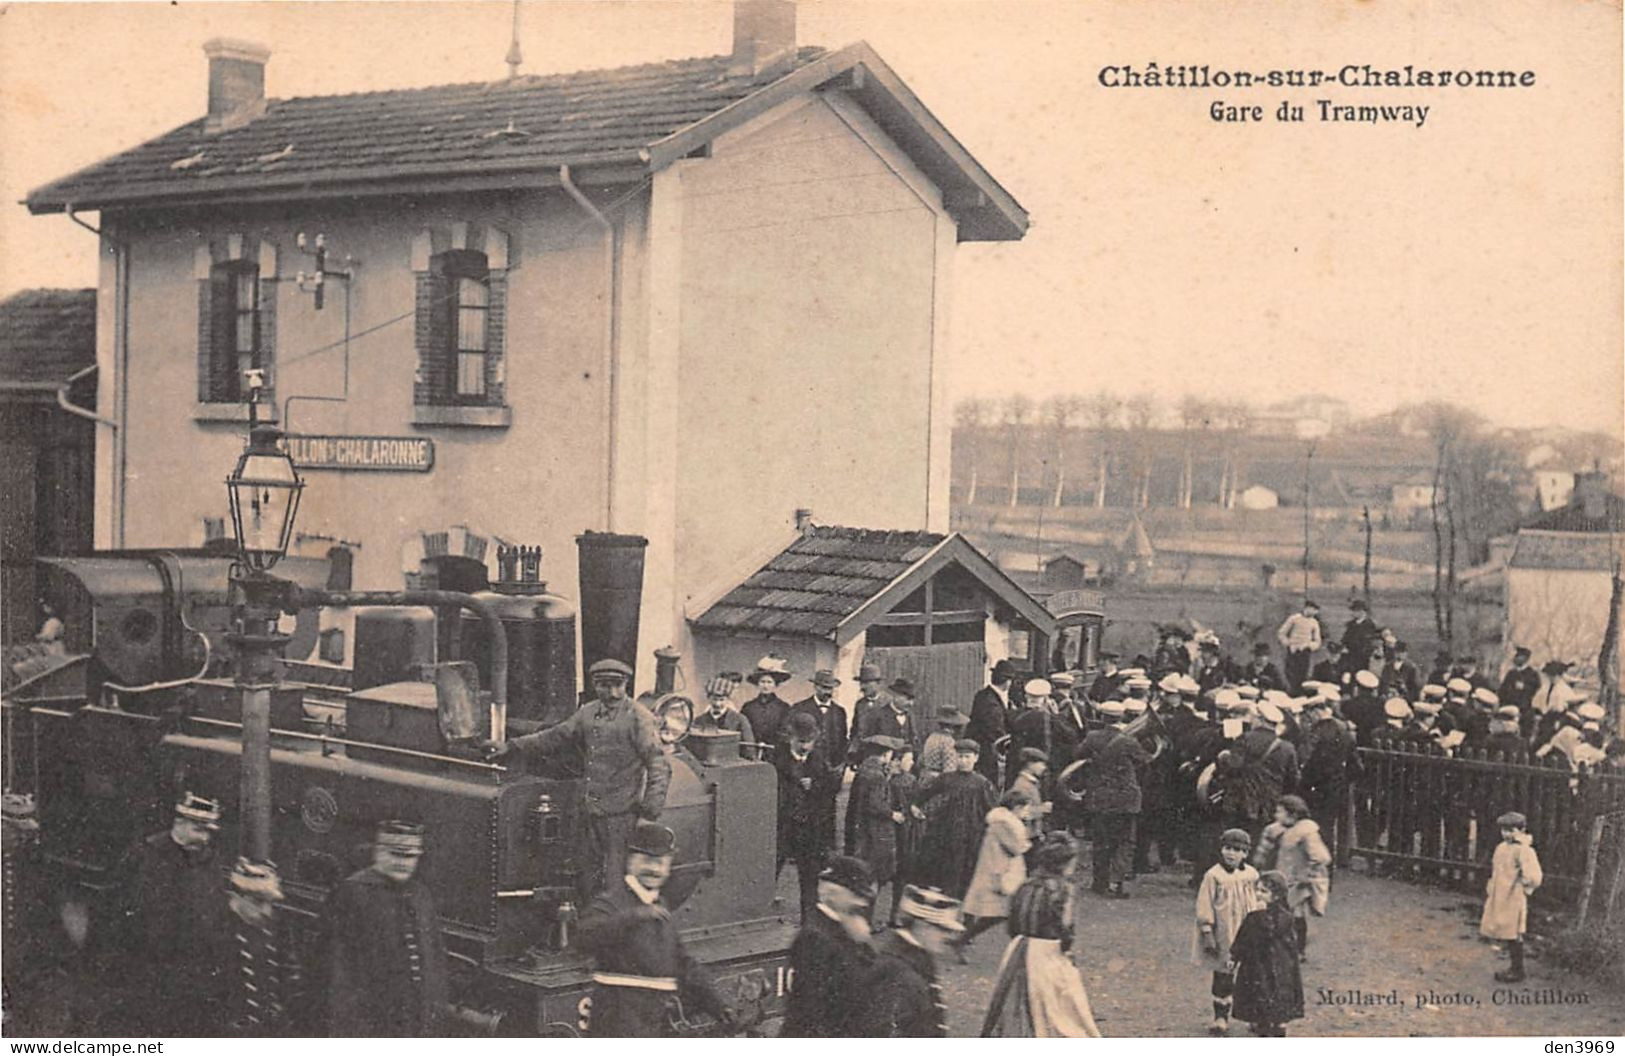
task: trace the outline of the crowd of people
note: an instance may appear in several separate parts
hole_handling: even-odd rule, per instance
[[[755,731],[742,750],[772,761],[779,771],[779,859],[799,872],[804,923],[833,913],[850,932],[910,931],[909,900],[924,891],[953,903],[956,925],[939,946],[962,959],[977,937],[1002,923],[1012,937],[985,1030],[1010,1032],[1009,1008],[1027,1008],[1029,1031],[1088,1034],[1094,1030],[1080,982],[1075,1000],[1010,1005],[1009,987],[1052,985],[1054,972],[1031,970],[1062,934],[1034,935],[1026,888],[1056,874],[1064,835],[1072,870],[1086,838],[1088,891],[1105,899],[1130,898],[1134,877],[1185,866],[1197,898],[1198,956],[1212,963],[1213,1032],[1225,1033],[1233,1016],[1268,1036],[1302,1014],[1297,962],[1307,954],[1310,920],[1326,912],[1335,846],[1349,846],[1347,797],[1370,793],[1358,748],[1397,748],[1526,764],[1556,753],[1573,768],[1625,769],[1625,747],[1601,706],[1581,688],[1573,665],[1555,659],[1537,670],[1523,647],[1495,682],[1474,657],[1440,655],[1426,674],[1410,658],[1408,645],[1373,619],[1366,601],[1355,598],[1341,637],[1328,636],[1312,599],[1285,620],[1271,643],[1253,644],[1246,664],[1233,662],[1214,633],[1162,626],[1156,649],[1125,664],[1108,652],[1091,679],[1071,670],[1034,678],[1002,659],[963,712],[954,700],[923,709],[912,684],[864,665],[852,718],[833,698],[839,683],[831,670],[813,674],[814,695],[792,705],[775,694],[791,675],[783,659],[766,656],[749,676],[726,675],[711,684],[712,726]],[[832,875],[852,877],[861,863],[863,883],[848,883],[842,909],[832,908],[819,894]],[[746,681],[756,692],[730,721],[732,691]],[[1032,1007],[1076,1011],[1033,1027]],[[1482,858],[1502,853],[1482,835],[1494,813],[1480,820]],[[836,816],[846,774],[852,775],[845,817]],[[1241,930],[1252,912],[1264,914],[1253,929]]]
[[[1560,753],[1572,766],[1620,767],[1625,750],[1603,713],[1557,662],[1536,671],[1521,647],[1496,688],[1471,657],[1441,658],[1426,679],[1358,599],[1341,640],[1328,640],[1311,601],[1280,626],[1281,666],[1262,642],[1243,666],[1229,661],[1214,634],[1164,627],[1154,653],[1123,666],[1109,653],[1091,679],[1071,670],[1037,677],[1001,659],[964,711],[946,701],[925,709],[911,681],[862,665],[854,707],[838,704],[835,672],[815,671],[810,695],[791,704],[777,694],[793,677],[785,659],[765,656],[749,675],[717,674],[690,731],[735,736],[744,757],[769,761],[777,772],[777,859],[797,871],[802,928],[789,954],[794,979],[784,1036],[946,1036],[937,964],[1001,925],[1008,937],[982,1024],[983,1036],[1099,1036],[1083,981],[1071,959],[1086,839],[1088,891],[1103,899],[1130,899],[1136,876],[1185,866],[1194,898],[1193,958],[1209,967],[1214,1035],[1240,1020],[1261,1036],[1279,1036],[1304,1013],[1300,963],[1308,956],[1310,920],[1327,912],[1344,805],[1363,779],[1359,749],[1408,742],[1439,753],[1478,750],[1520,760]],[[605,659],[588,670],[595,696],[569,720],[533,735],[485,745],[488,756],[582,754],[592,899],[580,915],[579,946],[594,962],[593,1034],[654,1037],[669,1030],[672,993],[733,1029],[738,1020],[683,944],[661,895],[676,849],[673,831],[660,824],[673,751],[648,708],[628,696],[629,668]],[[132,921],[146,936],[147,968],[131,985],[134,1010],[196,1009],[196,1020],[147,1024],[151,1033],[215,1033],[210,1000],[185,1001],[182,991],[225,999],[226,963],[247,958],[262,981],[298,969],[267,908],[281,899],[274,872],[240,861],[225,905],[203,890],[219,872],[212,840],[220,806],[189,794],[176,807],[173,827],[139,846]],[[372,864],[341,882],[329,900],[327,999],[333,1033],[435,1035],[466,1011],[450,1004],[434,900],[416,872],[427,839],[421,824],[390,820],[376,830]],[[1524,817],[1500,815],[1482,931],[1510,948],[1513,967],[1497,979],[1520,980],[1527,897],[1542,881]],[[167,906],[209,904],[210,921],[169,919]],[[245,1013],[269,1024],[281,1011],[266,1006]]]

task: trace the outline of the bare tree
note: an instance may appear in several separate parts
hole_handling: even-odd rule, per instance
[[[993,408],[988,400],[980,398],[969,398],[959,402],[955,409],[956,434],[960,440],[960,447],[968,463],[969,480],[964,502],[968,506],[975,506],[978,489],[978,475],[986,437],[985,432],[993,417]]]
[[[1138,394],[1124,402],[1124,416],[1128,440],[1132,496],[1131,505],[1143,509],[1149,505],[1149,488],[1154,456],[1151,433],[1157,416],[1156,402],[1148,395]]]
[[[1621,552],[1611,531],[1610,536],[1610,569],[1611,583],[1607,617],[1597,659],[1601,702],[1610,714],[1617,714],[1620,681],[1618,648],[1622,615],[1622,606],[1625,602],[1625,578],[1622,574]]]
[[[1057,508],[1062,507],[1066,481],[1066,450],[1070,443],[1073,428],[1082,411],[1083,403],[1081,397],[1072,394],[1047,398],[1041,405],[1039,412],[1049,444],[1056,475],[1051,504]]]
[[[1108,392],[1098,392],[1084,399],[1083,412],[1095,435],[1097,474],[1097,484],[1095,492],[1095,507],[1105,508],[1112,451],[1112,435],[1122,408],[1122,400]]]
[[[1008,505],[1013,508],[1019,504],[1021,462],[1025,453],[1025,443],[1028,424],[1032,417],[1034,408],[1033,401],[1028,397],[1019,393],[1006,398],[1002,405],[1002,418],[1010,461],[1010,485]]]
[[[1218,501],[1221,508],[1233,508],[1239,487],[1238,453],[1241,439],[1250,430],[1252,422],[1252,409],[1243,401],[1224,401],[1213,406],[1213,416],[1220,430],[1220,442],[1222,462]]]
[[[1205,432],[1210,426],[1211,410],[1206,402],[1193,395],[1186,395],[1180,403],[1178,410],[1182,434],[1182,472],[1177,503],[1180,509],[1189,509],[1192,505],[1194,486],[1194,445],[1193,430],[1199,428]]]

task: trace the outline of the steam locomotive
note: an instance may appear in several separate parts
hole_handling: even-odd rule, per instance
[[[271,701],[272,847],[287,897],[277,911],[301,955],[303,987],[319,989],[322,905],[334,884],[367,861],[365,848],[378,821],[404,817],[425,824],[430,840],[420,873],[436,897],[458,1005],[488,1032],[569,1036],[590,1030],[590,967],[574,946],[573,919],[586,897],[582,768],[565,759],[530,772],[485,761],[473,742],[505,719],[509,737],[559,722],[576,708],[576,628],[581,627],[582,668],[607,655],[635,664],[643,540],[589,533],[581,538],[582,616],[538,579],[539,550],[504,550],[497,583],[474,595],[486,619],[459,614],[453,605],[413,605],[410,592],[356,609],[351,667],[290,661]],[[227,807],[218,838],[229,852],[239,843],[237,804],[243,749],[241,693],[229,677],[229,557],[194,551],[125,551],[40,560],[43,592],[68,627],[68,662],[13,688],[4,699],[7,931],[31,916],[15,899],[80,900],[94,929],[116,928],[129,848],[143,836],[168,827],[170,806],[184,790],[216,799]],[[677,833],[678,853],[666,892],[690,951],[711,969],[723,994],[757,1030],[771,1029],[790,987],[785,956],[796,925],[775,896],[775,773],[769,764],[740,760],[736,734],[686,732],[693,703],[669,691],[675,656],[663,652],[650,704],[660,719],[673,774],[662,822]],[[352,603],[363,596],[332,592],[328,561],[288,557],[277,570],[308,593]],[[289,654],[309,655],[320,614],[311,606],[294,616]],[[293,1029],[315,1032],[321,993],[283,994],[282,1004],[312,1017]],[[506,715],[484,718],[481,705],[497,695],[493,679],[504,683]],[[701,1018],[673,1023],[679,1033],[706,1034],[716,1027]],[[492,648],[494,611],[507,649]]]

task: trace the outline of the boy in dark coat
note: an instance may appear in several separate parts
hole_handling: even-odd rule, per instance
[[[1250,1023],[1254,1034],[1267,1037],[1284,1037],[1286,1022],[1303,1018],[1303,994],[1299,963],[1300,950],[1288,901],[1288,881],[1282,873],[1270,870],[1259,877],[1258,894],[1265,907],[1248,913],[1231,944],[1230,953],[1235,977],[1232,1018]]]
[[[998,802],[998,794],[991,783],[974,769],[979,755],[979,745],[974,740],[962,739],[956,745],[958,769],[923,787],[915,806],[925,817],[918,872],[924,883],[960,900],[969,886],[982,840],[986,816]]]
[[[876,889],[865,862],[853,857],[835,856],[819,878],[817,911],[808,918],[789,949],[789,967],[794,973],[795,983],[788,1000],[780,1038],[861,1037],[858,1013],[865,999],[860,987],[874,966],[874,952],[869,943],[869,920]]]
[[[331,1036],[426,1037],[442,1034],[448,994],[447,969],[437,912],[429,888],[416,875],[424,847],[423,826],[398,820],[380,824],[373,847],[373,864],[336,886],[327,904],[331,935],[329,1032]]]
[[[919,780],[913,771],[914,755],[912,747],[906,745],[895,753],[888,788],[892,810],[903,819],[895,825],[896,847],[896,866],[895,875],[891,882],[891,894],[888,921],[891,927],[898,926],[898,912],[902,891],[914,878],[918,871],[919,850],[923,834],[923,820],[914,813],[913,806],[919,790]]]
[[[624,877],[597,894],[583,913],[579,932],[581,947],[592,957],[594,988],[591,1000],[590,1034],[595,1037],[659,1037],[671,1035],[672,997],[680,997],[685,1007],[712,1013],[729,1030],[736,1024],[735,1015],[716,990],[707,973],[683,947],[676,924],[660,898],[675,852],[675,837],[670,829],[652,822],[639,821],[628,842]]]
[[[855,853],[851,856],[864,862],[874,887],[893,882],[897,875],[897,826],[904,818],[903,812],[908,807],[894,805],[891,787],[893,772],[893,753],[906,747],[900,739],[876,734],[862,745],[869,754],[860,765],[851,787],[848,811],[857,813]],[[872,924],[874,900],[870,898]]]

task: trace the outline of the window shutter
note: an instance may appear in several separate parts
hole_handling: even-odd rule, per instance
[[[211,344],[209,364],[209,394],[211,402],[234,402],[239,395],[236,373],[237,353],[235,347],[235,296],[230,269],[217,266],[211,271],[209,287],[211,316],[210,335]]]
[[[429,403],[442,403],[446,401],[451,391],[455,375],[455,361],[450,351],[454,323],[451,299],[454,280],[448,278],[440,268],[431,271],[427,287],[430,300],[429,313],[430,339],[424,350],[423,374],[430,390]]]

